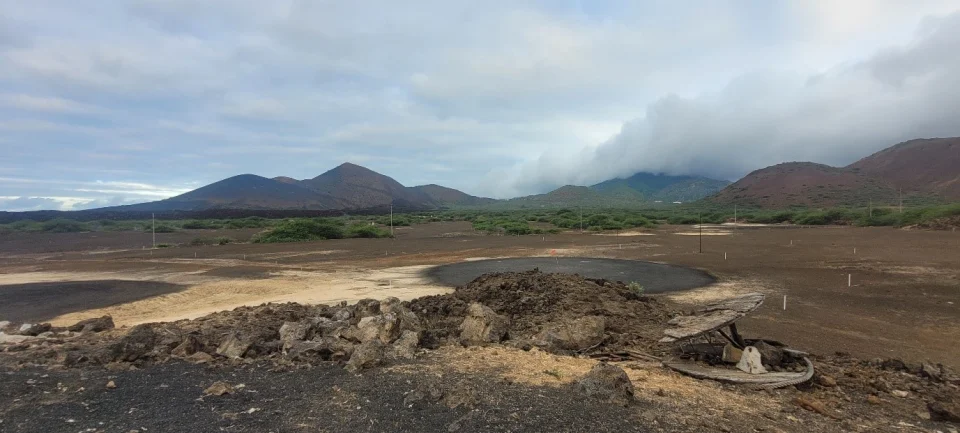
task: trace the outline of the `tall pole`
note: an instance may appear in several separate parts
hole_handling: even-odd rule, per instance
[[[899,188],[899,213],[901,213],[902,215],[903,209],[902,190],[902,189],[903,188]]]
[[[868,210],[869,214],[869,217],[872,218],[872,199],[870,199],[869,202],[869,206]]]
[[[156,238],[155,233],[156,235],[155,228],[155,213],[152,213],[152,237],[153,247],[155,250],[156,246]]]
[[[703,230],[702,213],[698,212],[699,223],[698,228],[699,226],[699,253],[702,253],[702,228]]]
[[[393,206],[391,202],[390,209],[390,229],[391,237],[395,236],[394,235],[393,220]]]
[[[735,232],[738,224],[737,215],[737,204],[735,204],[734,221],[734,230]]]

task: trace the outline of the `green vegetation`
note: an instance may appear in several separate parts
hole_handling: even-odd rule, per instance
[[[193,239],[190,243],[191,246],[220,245],[224,245],[237,242],[232,238],[224,236],[219,236],[214,238],[208,238],[198,237]]]
[[[250,240],[255,243],[274,243],[307,241],[331,239],[339,239],[351,237],[358,238],[372,238],[389,237],[389,233],[381,228],[364,223],[354,224],[347,228],[342,220],[321,218],[312,219],[304,218],[288,219],[277,225],[272,229],[256,235]]]
[[[635,282],[630,282],[627,286],[627,287],[634,295],[638,296],[642,296],[645,292],[645,288],[640,284],[639,283],[634,281]]]
[[[568,208],[508,210],[500,211],[461,209],[394,214],[393,221],[395,227],[439,221],[469,221],[475,230],[493,234],[514,235],[536,235],[557,232],[564,229],[598,231],[656,227],[657,224],[687,225],[701,222],[716,224],[734,221],[734,209],[710,204],[697,203],[665,208],[646,209]],[[302,240],[389,237],[390,215],[354,216],[323,218],[270,219],[258,217],[198,220],[156,220],[156,233],[167,233],[189,230],[268,229],[255,237],[254,242],[290,242]],[[743,223],[818,225],[890,226],[898,227],[931,224],[944,219],[960,216],[960,204],[905,207],[902,214],[894,207],[769,210],[740,208],[736,220]],[[153,226],[152,220],[100,220],[84,222],[61,218],[41,222],[25,220],[0,225],[0,234],[23,233],[52,233],[128,231],[150,232]],[[198,236],[206,243],[214,241],[206,236]]]

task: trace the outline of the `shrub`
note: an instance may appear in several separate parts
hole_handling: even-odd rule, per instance
[[[270,243],[291,242],[330,239],[340,239],[344,237],[344,231],[341,225],[327,220],[317,219],[292,219],[279,224],[272,229],[257,235],[251,240],[256,243]]]
[[[348,236],[352,238],[377,238],[390,237],[390,233],[388,231],[376,226],[370,225],[356,225],[349,227]]]
[[[627,286],[628,290],[636,296],[641,296],[645,293],[645,288],[640,284],[639,283],[634,281],[635,282],[630,282]]]
[[[221,225],[214,221],[206,220],[191,220],[183,223],[181,226],[184,229],[218,229],[222,227]]]
[[[41,230],[46,232],[57,233],[64,233],[90,231],[86,224],[72,220],[66,219],[59,218],[47,221],[41,224]]]

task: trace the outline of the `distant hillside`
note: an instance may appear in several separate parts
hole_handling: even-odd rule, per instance
[[[102,210],[111,211],[199,211],[214,209],[283,210],[307,209],[312,210],[330,210],[387,209],[391,206],[407,211],[433,209],[448,206],[474,206],[488,204],[496,200],[472,196],[457,190],[436,185],[406,187],[389,177],[352,163],[345,163],[312,179],[298,180],[285,176],[281,176],[270,179],[250,174],[241,175],[222,180],[176,197],[154,202],[107,208]]]
[[[591,186],[591,189],[603,192],[610,192],[620,190],[625,187],[638,192],[646,201],[682,202],[695,201],[715,193],[727,186],[731,182],[696,176],[673,176],[661,174],[654,174],[641,172],[624,179],[619,178],[610,180]]]
[[[960,199],[960,138],[910,140],[890,147],[842,168],[807,162],[783,163],[755,171],[707,199],[708,202],[727,205],[736,204],[768,208],[783,208],[797,206],[825,207],[834,206],[864,206],[871,202],[875,205],[897,205],[901,195],[906,203],[926,203]]]
[[[156,211],[222,209],[334,209],[343,207],[343,203],[335,197],[308,189],[298,185],[285,183],[251,174],[245,174],[228,178],[175,197],[154,202],[108,208],[112,210],[135,211]]]
[[[875,153],[848,166],[851,170],[880,179],[897,188],[902,188],[905,193],[931,193],[955,200],[960,199],[960,138],[921,139],[904,142]]]
[[[895,204],[897,200],[897,191],[883,181],[849,170],[808,162],[789,162],[754,171],[708,199],[713,203],[735,204],[765,208],[783,208],[795,206],[856,206],[865,205],[872,200],[875,205]]]
[[[462,192],[458,190],[433,184],[426,185],[416,186],[411,188],[419,191],[424,194],[434,203],[438,205],[467,206],[479,206],[494,203],[498,200],[487,198],[473,196]]]

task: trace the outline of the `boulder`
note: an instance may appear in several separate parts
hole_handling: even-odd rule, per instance
[[[346,364],[346,370],[356,373],[366,368],[373,367],[383,362],[384,354],[386,346],[378,339],[373,339],[359,345],[353,352]]]
[[[337,321],[346,321],[352,318],[354,314],[353,313],[350,308],[345,307],[337,310],[332,316],[332,320]]]
[[[249,342],[242,341],[236,333],[231,333],[221,342],[216,351],[217,354],[228,358],[233,358],[235,359],[242,358],[251,345]]]
[[[634,387],[632,383],[624,370],[619,367],[603,362],[601,362],[596,365],[581,379],[577,382],[577,387],[581,392],[589,397],[597,398],[603,401],[615,404],[626,406],[630,404],[634,399]]]
[[[285,344],[294,341],[301,341],[309,339],[312,328],[312,324],[305,321],[301,321],[299,322],[284,322],[283,324],[279,329],[279,336],[281,341]]]
[[[328,344],[323,342],[311,341],[304,341],[294,340],[284,344],[284,354],[289,358],[296,361],[306,361],[329,360],[333,353]]]
[[[42,324],[23,324],[19,327],[18,332],[19,335],[28,336],[37,336],[42,333],[50,331],[52,326],[48,323],[44,323]]]
[[[740,360],[737,365],[737,368],[750,374],[760,374],[768,372],[762,365],[762,358],[759,351],[754,346],[747,346],[744,350]]]
[[[396,359],[411,359],[415,357],[417,348],[419,343],[419,337],[417,332],[407,330],[402,332],[401,336],[391,345],[390,352],[390,357]]]
[[[923,362],[920,368],[920,375],[927,378],[937,382],[942,382],[944,379],[944,375],[943,366],[939,364],[935,365],[931,363]]]
[[[67,330],[73,332],[101,332],[107,330],[114,329],[115,325],[111,316],[107,315],[101,317],[82,320],[68,327]]]
[[[380,313],[382,314],[391,313],[395,313],[402,308],[401,302],[398,298],[394,297],[389,297],[380,301],[379,305]]]
[[[467,310],[467,314],[460,327],[460,343],[466,346],[476,345],[480,345],[499,342],[505,339],[509,330],[510,322],[509,318],[496,314],[493,310],[488,307],[478,303],[472,303]]]
[[[24,341],[36,338],[36,337],[27,336],[23,335],[9,335],[3,332],[0,332],[0,344],[15,344],[20,343]]]
[[[180,344],[175,347],[171,352],[172,355],[180,357],[187,357],[197,352],[202,351],[203,344],[197,337],[196,335],[187,335]]]
[[[142,324],[134,327],[125,335],[114,343],[108,346],[95,357],[102,363],[119,362],[125,361],[130,362],[134,361],[144,356],[153,351],[160,339],[154,327],[150,324]]]
[[[606,326],[606,320],[600,316],[585,316],[572,321],[552,324],[542,331],[534,340],[537,345],[553,351],[581,351],[600,344],[604,339],[604,333]]]
[[[739,362],[742,356],[743,351],[729,343],[728,343],[723,347],[722,358],[722,362],[728,363],[735,364]]]
[[[927,407],[930,414],[930,419],[936,421],[943,421],[956,423],[960,423],[960,399],[954,398],[950,399],[930,402]]]
[[[380,307],[380,303],[378,300],[370,299],[362,299],[355,304],[354,309],[354,317],[361,318],[378,315],[381,313]]]
[[[363,317],[357,324],[342,331],[341,336],[347,339],[361,343],[365,343],[376,339],[385,344],[389,344],[398,337],[400,333],[398,317],[392,313],[388,313],[375,316]]]
[[[6,328],[10,327],[11,323],[10,321],[7,321],[3,320],[5,321],[0,321],[0,332],[2,332],[6,331]]]
[[[781,348],[769,344],[761,340],[753,344],[753,347],[760,353],[763,363],[772,366],[777,366],[781,364],[783,360],[783,352]]]

